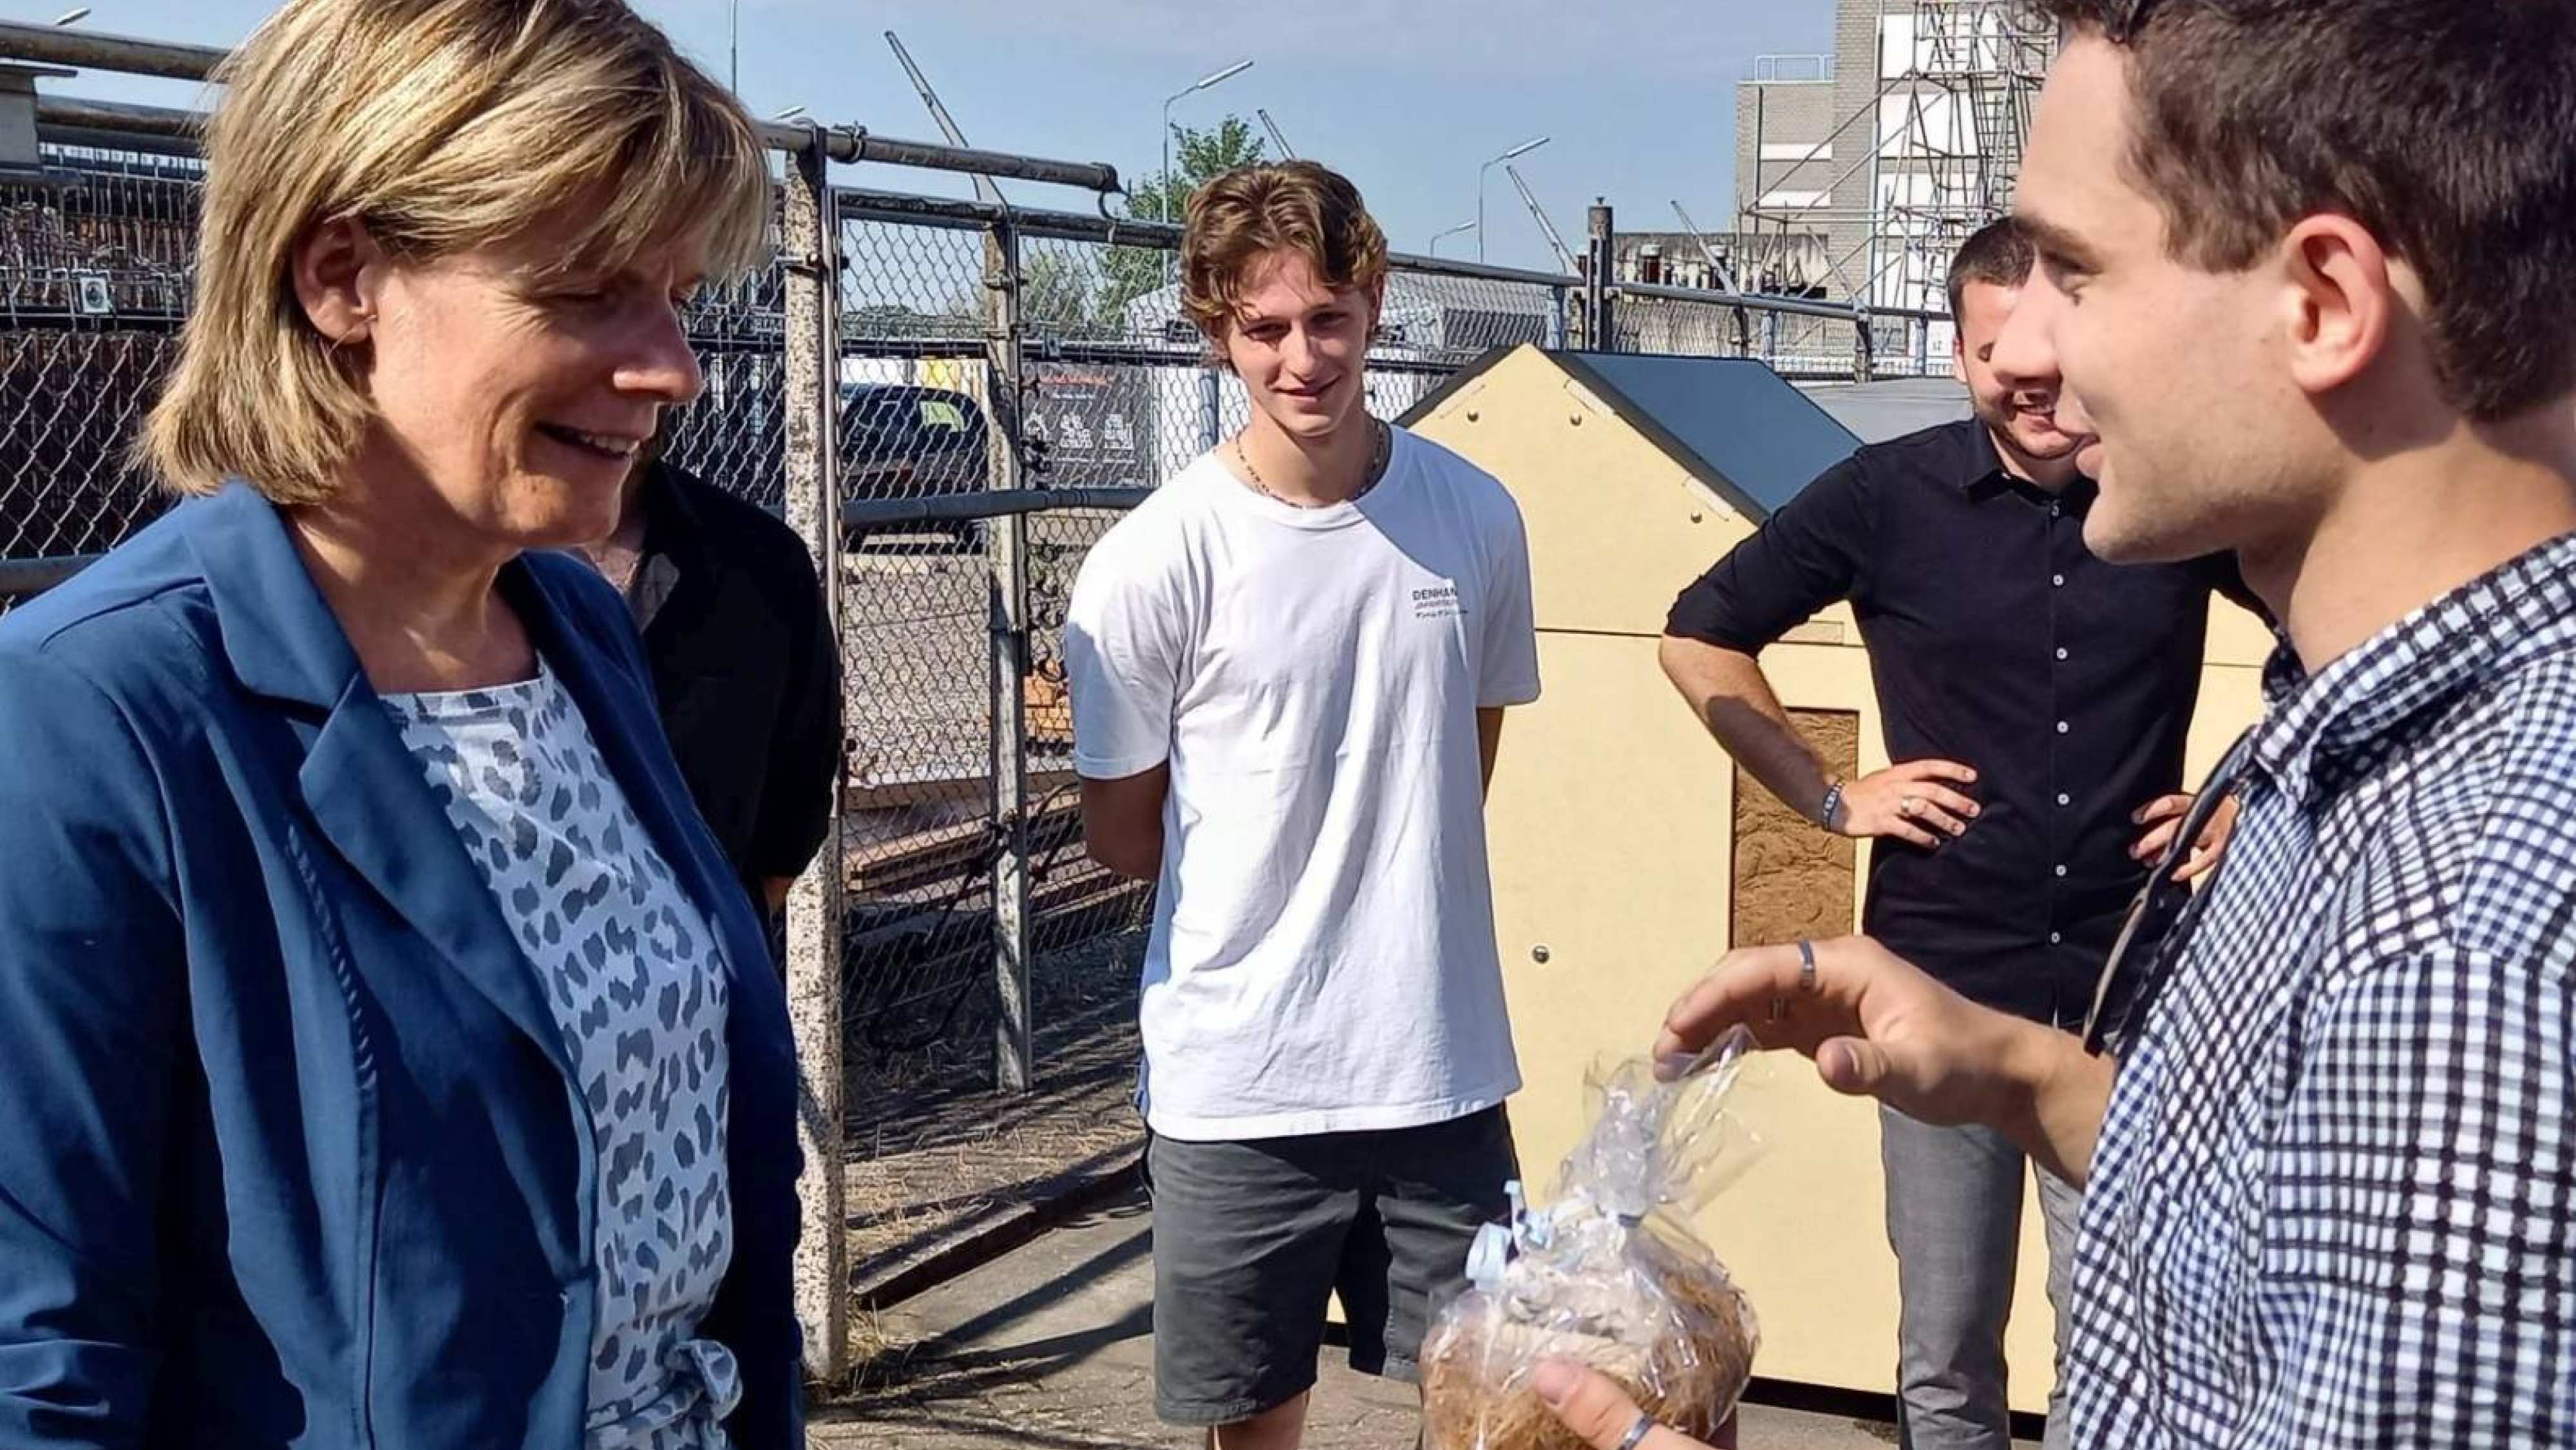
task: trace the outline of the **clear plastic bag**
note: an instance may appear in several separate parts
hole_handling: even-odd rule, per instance
[[[1545,1357],[1564,1357],[1587,1364],[1617,1380],[1656,1421],[1704,1441],[1730,1415],[1748,1380],[1760,1333],[1752,1308],[1723,1266],[1686,1226],[1689,1215],[1719,1185],[1718,1160],[1740,1160],[1723,1101],[1753,1040],[1739,1027],[1663,1081],[1641,1057],[1592,1082],[1595,1121],[1563,1165],[1559,1197],[1543,1210],[1525,1209],[1515,1183],[1513,1223],[1487,1227],[1470,1258],[1470,1289],[1439,1309],[1420,1356],[1428,1450],[1586,1450],[1548,1413],[1529,1384],[1530,1371]]]

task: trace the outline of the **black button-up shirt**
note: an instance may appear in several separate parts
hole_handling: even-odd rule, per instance
[[[2112,566],[2089,554],[2081,536],[2094,485],[2079,478],[2055,495],[2005,473],[1985,426],[1970,419],[1865,448],[1819,477],[1677,599],[1666,632],[1752,654],[1835,601],[1851,602],[1869,655],[1891,761],[1943,758],[1973,767],[1981,812],[1962,836],[1931,851],[1891,838],[1873,845],[1863,930],[1975,1000],[2042,1022],[2079,1022],[2144,867],[2129,858],[2134,810],[2180,788],[2185,744],[2195,708],[2212,587],[2242,592],[2231,563]]]
[[[646,530],[642,557],[629,592],[671,747],[697,806],[757,904],[765,879],[800,875],[821,842],[841,760],[842,730],[839,662],[819,581],[801,541],[783,521],[667,463],[655,462],[643,485]]]

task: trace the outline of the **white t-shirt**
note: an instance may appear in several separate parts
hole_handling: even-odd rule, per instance
[[[1540,692],[1524,530],[1516,505],[1497,481],[1446,450],[1396,429],[1386,476],[1357,503],[1302,510],[1259,495],[1205,455],[1116,525],[1090,552],[1071,597],[1066,642],[1080,775],[1117,780],[1169,762],[1162,873],[1143,979],[1141,1104],[1154,1131],[1179,1140],[1225,1140],[1406,1127],[1445,1121],[1498,1103],[1519,1087],[1493,930],[1475,710],[1531,702]]]

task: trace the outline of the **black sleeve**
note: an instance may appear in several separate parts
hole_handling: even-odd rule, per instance
[[[1750,654],[1758,653],[1790,629],[1832,604],[1865,595],[1876,504],[1866,465],[1857,454],[1823,473],[1679,596],[1669,614],[1664,633]]]
[[[800,546],[781,590],[781,604],[793,641],[788,677],[770,743],[771,769],[762,791],[759,816],[746,849],[747,865],[762,878],[794,877],[803,871],[821,844],[827,824],[831,792],[838,784],[843,748],[842,696],[839,658],[821,588]]]
[[[2277,629],[2277,622],[2268,607],[2245,583],[2237,556],[2233,551],[2204,555],[2190,562],[2188,567],[2214,591],[2247,610],[2268,627]]]

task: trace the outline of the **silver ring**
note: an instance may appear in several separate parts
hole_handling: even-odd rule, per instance
[[[1634,1450],[1657,1425],[1650,1415],[1641,1410],[1635,1421],[1617,1444],[1616,1450]]]
[[[1901,798],[1899,804],[1899,815],[1910,819],[1920,813],[1922,803],[1921,798],[1916,796],[1908,796]]]
[[[1813,994],[1818,990],[1817,977],[1817,960],[1813,944],[1810,940],[1800,939],[1797,943],[1800,959],[1799,985],[1802,992]]]

